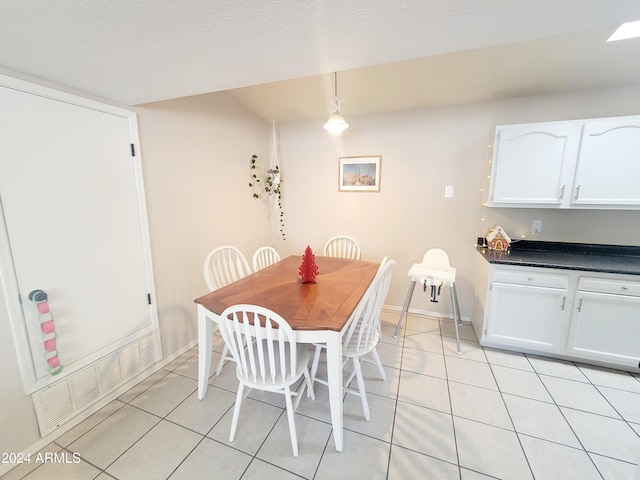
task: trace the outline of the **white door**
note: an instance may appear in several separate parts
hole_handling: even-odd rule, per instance
[[[581,205],[640,206],[640,117],[630,119],[619,119],[589,122],[585,124],[579,155],[571,201],[573,205]]]
[[[566,300],[567,290],[525,285],[496,283],[492,285],[488,326],[486,335],[486,339],[493,343],[550,352],[558,351],[563,312]]]
[[[500,206],[515,205],[560,207],[570,193],[572,176],[580,137],[581,125],[577,123],[550,123],[507,126],[497,127],[495,151],[493,162],[491,185],[490,206]]]
[[[138,196],[137,160],[131,155],[132,123],[130,117],[100,110],[0,85],[0,198],[6,231],[3,258],[11,258],[13,266],[3,264],[1,273],[5,279],[14,274],[22,304],[21,309],[36,381],[47,383],[50,371],[44,359],[43,338],[35,305],[27,299],[30,292],[39,288],[47,293],[56,328],[58,355],[67,370],[87,356],[114,346],[125,338],[156,323],[147,295],[153,291],[149,275],[150,259],[145,247],[146,223]]]
[[[602,293],[578,291],[576,298],[575,307],[571,323],[568,345],[568,351],[572,354],[588,359],[601,361],[631,368],[640,368],[640,297]]]

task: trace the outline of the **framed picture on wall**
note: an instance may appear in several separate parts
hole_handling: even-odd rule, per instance
[[[339,191],[372,192],[380,192],[381,156],[355,156],[353,157],[339,157]]]

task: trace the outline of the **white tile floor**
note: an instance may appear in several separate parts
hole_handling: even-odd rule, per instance
[[[254,391],[243,405],[236,440],[230,445],[228,435],[237,384],[233,365],[227,365],[220,377],[212,376],[206,399],[197,401],[197,348],[192,349],[53,442],[44,450],[81,455],[80,463],[52,463],[17,467],[2,478],[8,479],[191,479],[378,479],[595,479],[616,480],[633,479],[640,459],[640,375],[480,347],[470,326],[462,326],[463,355],[457,355],[452,322],[411,315],[398,340],[392,337],[398,313],[384,312],[384,337],[378,348],[387,373],[387,382],[376,379],[374,366],[365,365],[372,421],[364,422],[358,397],[347,395],[344,408],[344,452],[335,452],[331,430],[326,386],[316,385],[316,400],[302,399],[296,418],[300,457],[292,457],[283,398]]]

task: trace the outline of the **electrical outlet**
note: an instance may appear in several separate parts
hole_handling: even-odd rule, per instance
[[[542,220],[533,220],[532,223],[531,232],[534,233],[540,233],[542,230]]]

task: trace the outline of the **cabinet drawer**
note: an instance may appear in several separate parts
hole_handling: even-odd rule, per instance
[[[540,286],[553,288],[568,289],[568,276],[560,275],[555,275],[547,273],[539,273],[527,271],[522,271],[502,270],[496,269],[493,276],[493,281],[496,282],[536,286]]]
[[[592,292],[616,294],[634,296],[640,296],[640,281],[636,282],[632,281],[607,279],[597,278],[581,277],[579,281],[578,290]]]

